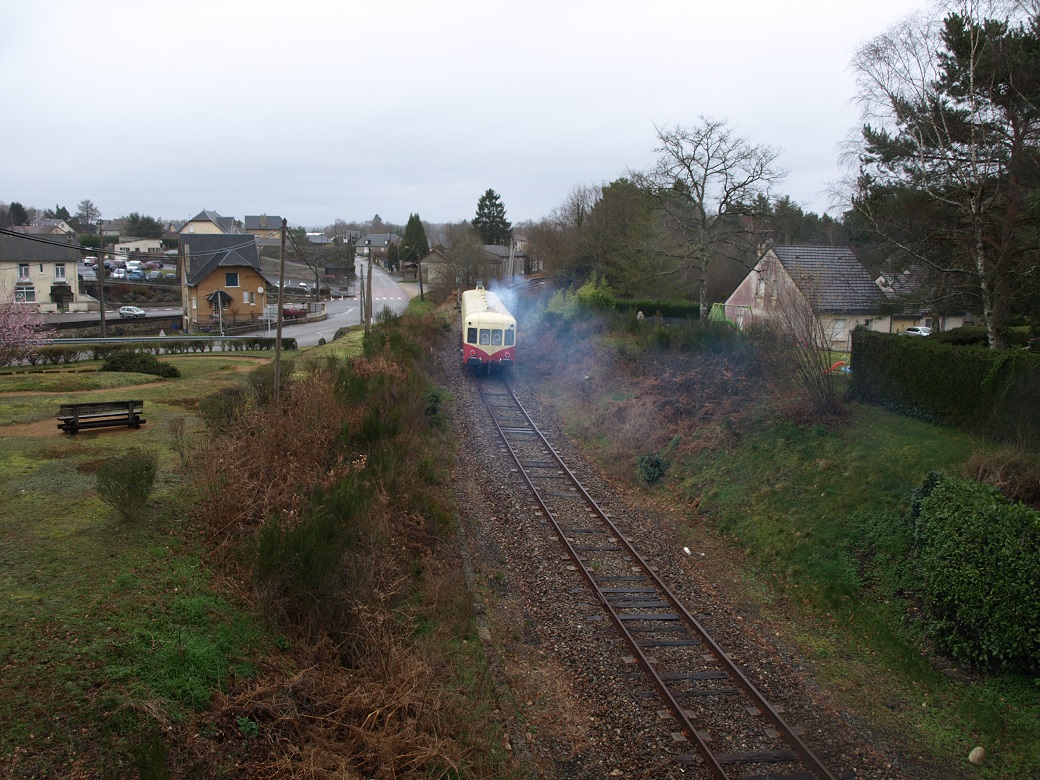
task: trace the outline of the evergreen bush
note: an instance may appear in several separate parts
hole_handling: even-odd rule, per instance
[[[670,462],[665,458],[653,453],[648,453],[641,456],[637,462],[637,474],[640,480],[645,484],[651,486],[657,484],[663,479],[667,471]]]
[[[165,378],[176,378],[180,376],[179,370],[173,365],[159,361],[154,355],[128,349],[124,349],[111,353],[106,358],[100,370],[104,371],[151,374]]]
[[[914,558],[921,592],[927,606],[938,643],[957,660],[985,669],[1018,670],[1033,674],[1040,672],[1040,513],[1020,503],[1011,502],[996,490],[975,481],[931,476],[915,502],[916,510]]]

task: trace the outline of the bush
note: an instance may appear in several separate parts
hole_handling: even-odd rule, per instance
[[[176,378],[180,376],[179,370],[174,366],[160,361],[153,355],[131,350],[121,350],[109,355],[100,369],[106,371],[149,374],[167,378]]]
[[[153,453],[134,448],[101,464],[96,473],[96,489],[101,500],[116,510],[123,521],[132,522],[140,519],[144,516],[157,473],[157,456]]]
[[[669,464],[668,460],[658,455],[652,453],[648,453],[641,456],[637,462],[637,474],[642,482],[648,486],[652,486],[660,482],[664,477],[667,471]]]
[[[972,481],[929,475],[928,482],[915,497],[916,516],[914,557],[921,587],[938,643],[957,660],[985,669],[1016,670],[1040,673],[1040,514],[1025,505],[1011,502],[996,490]]]

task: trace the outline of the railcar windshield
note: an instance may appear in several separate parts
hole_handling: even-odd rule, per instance
[[[491,342],[492,346],[502,346],[503,340],[503,334],[501,330],[492,330],[492,340]]]
[[[488,328],[481,328],[479,331],[479,344],[485,346],[490,344],[491,334],[491,330]]]
[[[467,330],[466,342],[472,344],[477,343],[477,328],[473,327],[469,327]]]
[[[514,346],[514,341],[515,335],[513,330],[505,330],[505,346]]]

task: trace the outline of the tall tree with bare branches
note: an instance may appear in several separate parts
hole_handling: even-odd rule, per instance
[[[768,203],[772,186],[781,181],[786,172],[776,166],[779,150],[763,145],[755,145],[735,132],[725,121],[702,117],[696,126],[657,127],[659,157],[653,168],[632,178],[656,199],[673,240],[670,247],[661,247],[658,251],[674,260],[666,267],[655,272],[678,282],[692,278],[699,290],[700,315],[706,319],[710,302],[708,298],[709,264],[721,253],[735,253],[748,256],[749,268],[757,261],[754,251],[760,238],[761,203]]]

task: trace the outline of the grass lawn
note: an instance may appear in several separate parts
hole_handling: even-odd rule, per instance
[[[5,671],[0,680],[0,754],[15,776],[82,762],[115,761],[142,740],[137,714],[145,709],[177,719],[189,708],[205,706],[214,688],[235,676],[252,674],[251,659],[268,641],[249,616],[213,583],[198,554],[184,543],[183,522],[192,497],[185,495],[168,421],[191,417],[198,398],[236,381],[269,356],[239,354],[165,357],[182,371],[182,379],[167,382],[148,375],[99,372],[93,364],[0,375],[0,654]],[[152,503],[157,512],[146,525],[127,526],[95,495],[94,473],[99,463],[134,446],[158,453],[159,475]],[[138,430],[113,428],[68,435],[58,430],[54,416],[61,402],[132,398],[144,399],[146,424]]]
[[[817,675],[849,702],[849,709],[862,713],[911,749],[963,764],[974,745],[985,745],[989,759],[973,776],[989,778],[1035,778],[1040,772],[1040,702],[1035,681],[1022,676],[989,677],[969,674],[937,656],[926,636],[913,600],[903,593],[892,569],[909,546],[911,533],[905,513],[911,492],[932,469],[957,475],[971,455],[990,446],[967,434],[862,405],[852,405],[849,423],[832,428],[765,420],[727,445],[674,465],[671,486],[689,500],[699,500],[699,509],[746,552],[753,578],[769,585],[752,591],[760,595],[762,609],[787,626],[813,664]]]

